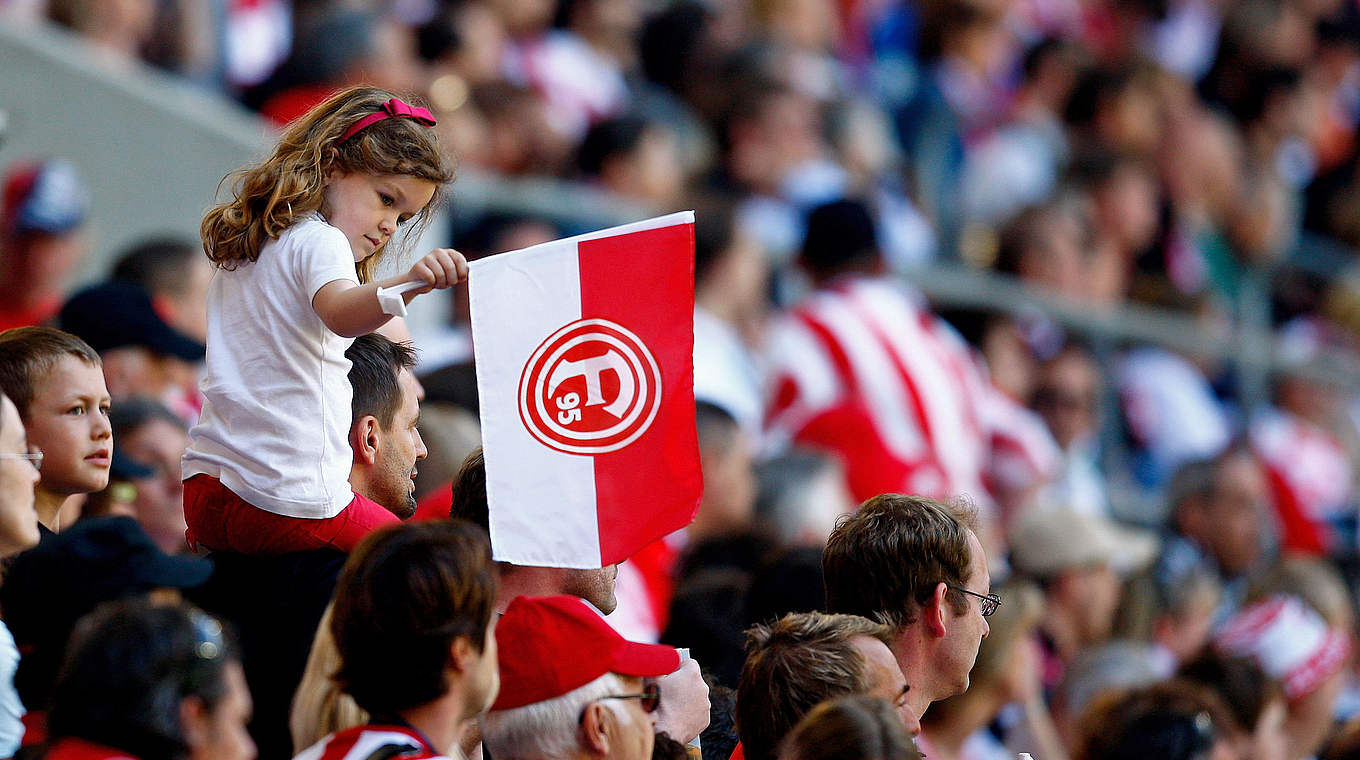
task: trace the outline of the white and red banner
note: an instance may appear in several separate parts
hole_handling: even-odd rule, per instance
[[[683,212],[472,261],[469,291],[494,558],[519,565],[592,569],[620,562],[647,544],[690,523],[702,493],[693,390],[693,212]]]

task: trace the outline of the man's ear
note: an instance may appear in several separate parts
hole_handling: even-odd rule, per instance
[[[468,637],[460,635],[454,638],[450,645],[449,667],[461,673],[469,672],[474,666],[482,653],[478,652]]]
[[[603,757],[609,755],[611,741],[615,732],[615,717],[608,707],[599,702],[592,702],[586,706],[578,732],[581,746],[592,754]]]
[[[350,445],[353,451],[355,463],[372,465],[376,462],[379,439],[379,428],[375,415],[363,415],[352,424],[350,431]]]
[[[210,714],[205,704],[198,696],[188,696],[181,700],[179,706],[180,722],[186,742],[189,746],[201,746],[207,741],[207,722]]]
[[[947,601],[948,586],[941,581],[936,586],[931,596],[920,612],[925,629],[930,634],[936,637],[943,638],[947,633],[948,626]]]

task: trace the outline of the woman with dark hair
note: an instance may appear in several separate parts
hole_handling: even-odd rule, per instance
[[[237,654],[218,621],[187,604],[157,604],[145,598],[106,603],[81,620],[70,642],[65,662],[54,689],[48,723],[50,739],[46,760],[254,760],[257,750],[246,729],[252,707]]]

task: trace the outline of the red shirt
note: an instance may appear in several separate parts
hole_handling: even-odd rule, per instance
[[[58,740],[47,752],[44,756],[45,760],[138,760],[133,755],[120,750],[73,737],[67,737]]]

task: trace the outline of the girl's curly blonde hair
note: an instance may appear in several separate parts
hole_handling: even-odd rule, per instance
[[[389,118],[373,123],[342,142],[340,137],[359,120],[382,109],[395,94],[375,87],[356,87],[337,92],[287,127],[270,156],[262,162],[228,174],[223,183],[234,177],[232,199],[208,210],[199,226],[205,253],[216,266],[227,270],[257,259],[263,246],[299,220],[319,210],[325,215],[323,190],[332,171],[378,175],[407,175],[435,183],[436,191],[430,202],[415,216],[416,228],[404,237],[406,241],[415,240],[428,222],[430,210],[436,207],[444,185],[453,180],[454,172],[440,149],[433,129],[411,118]],[[360,282],[370,281],[386,246],[357,265]]]

